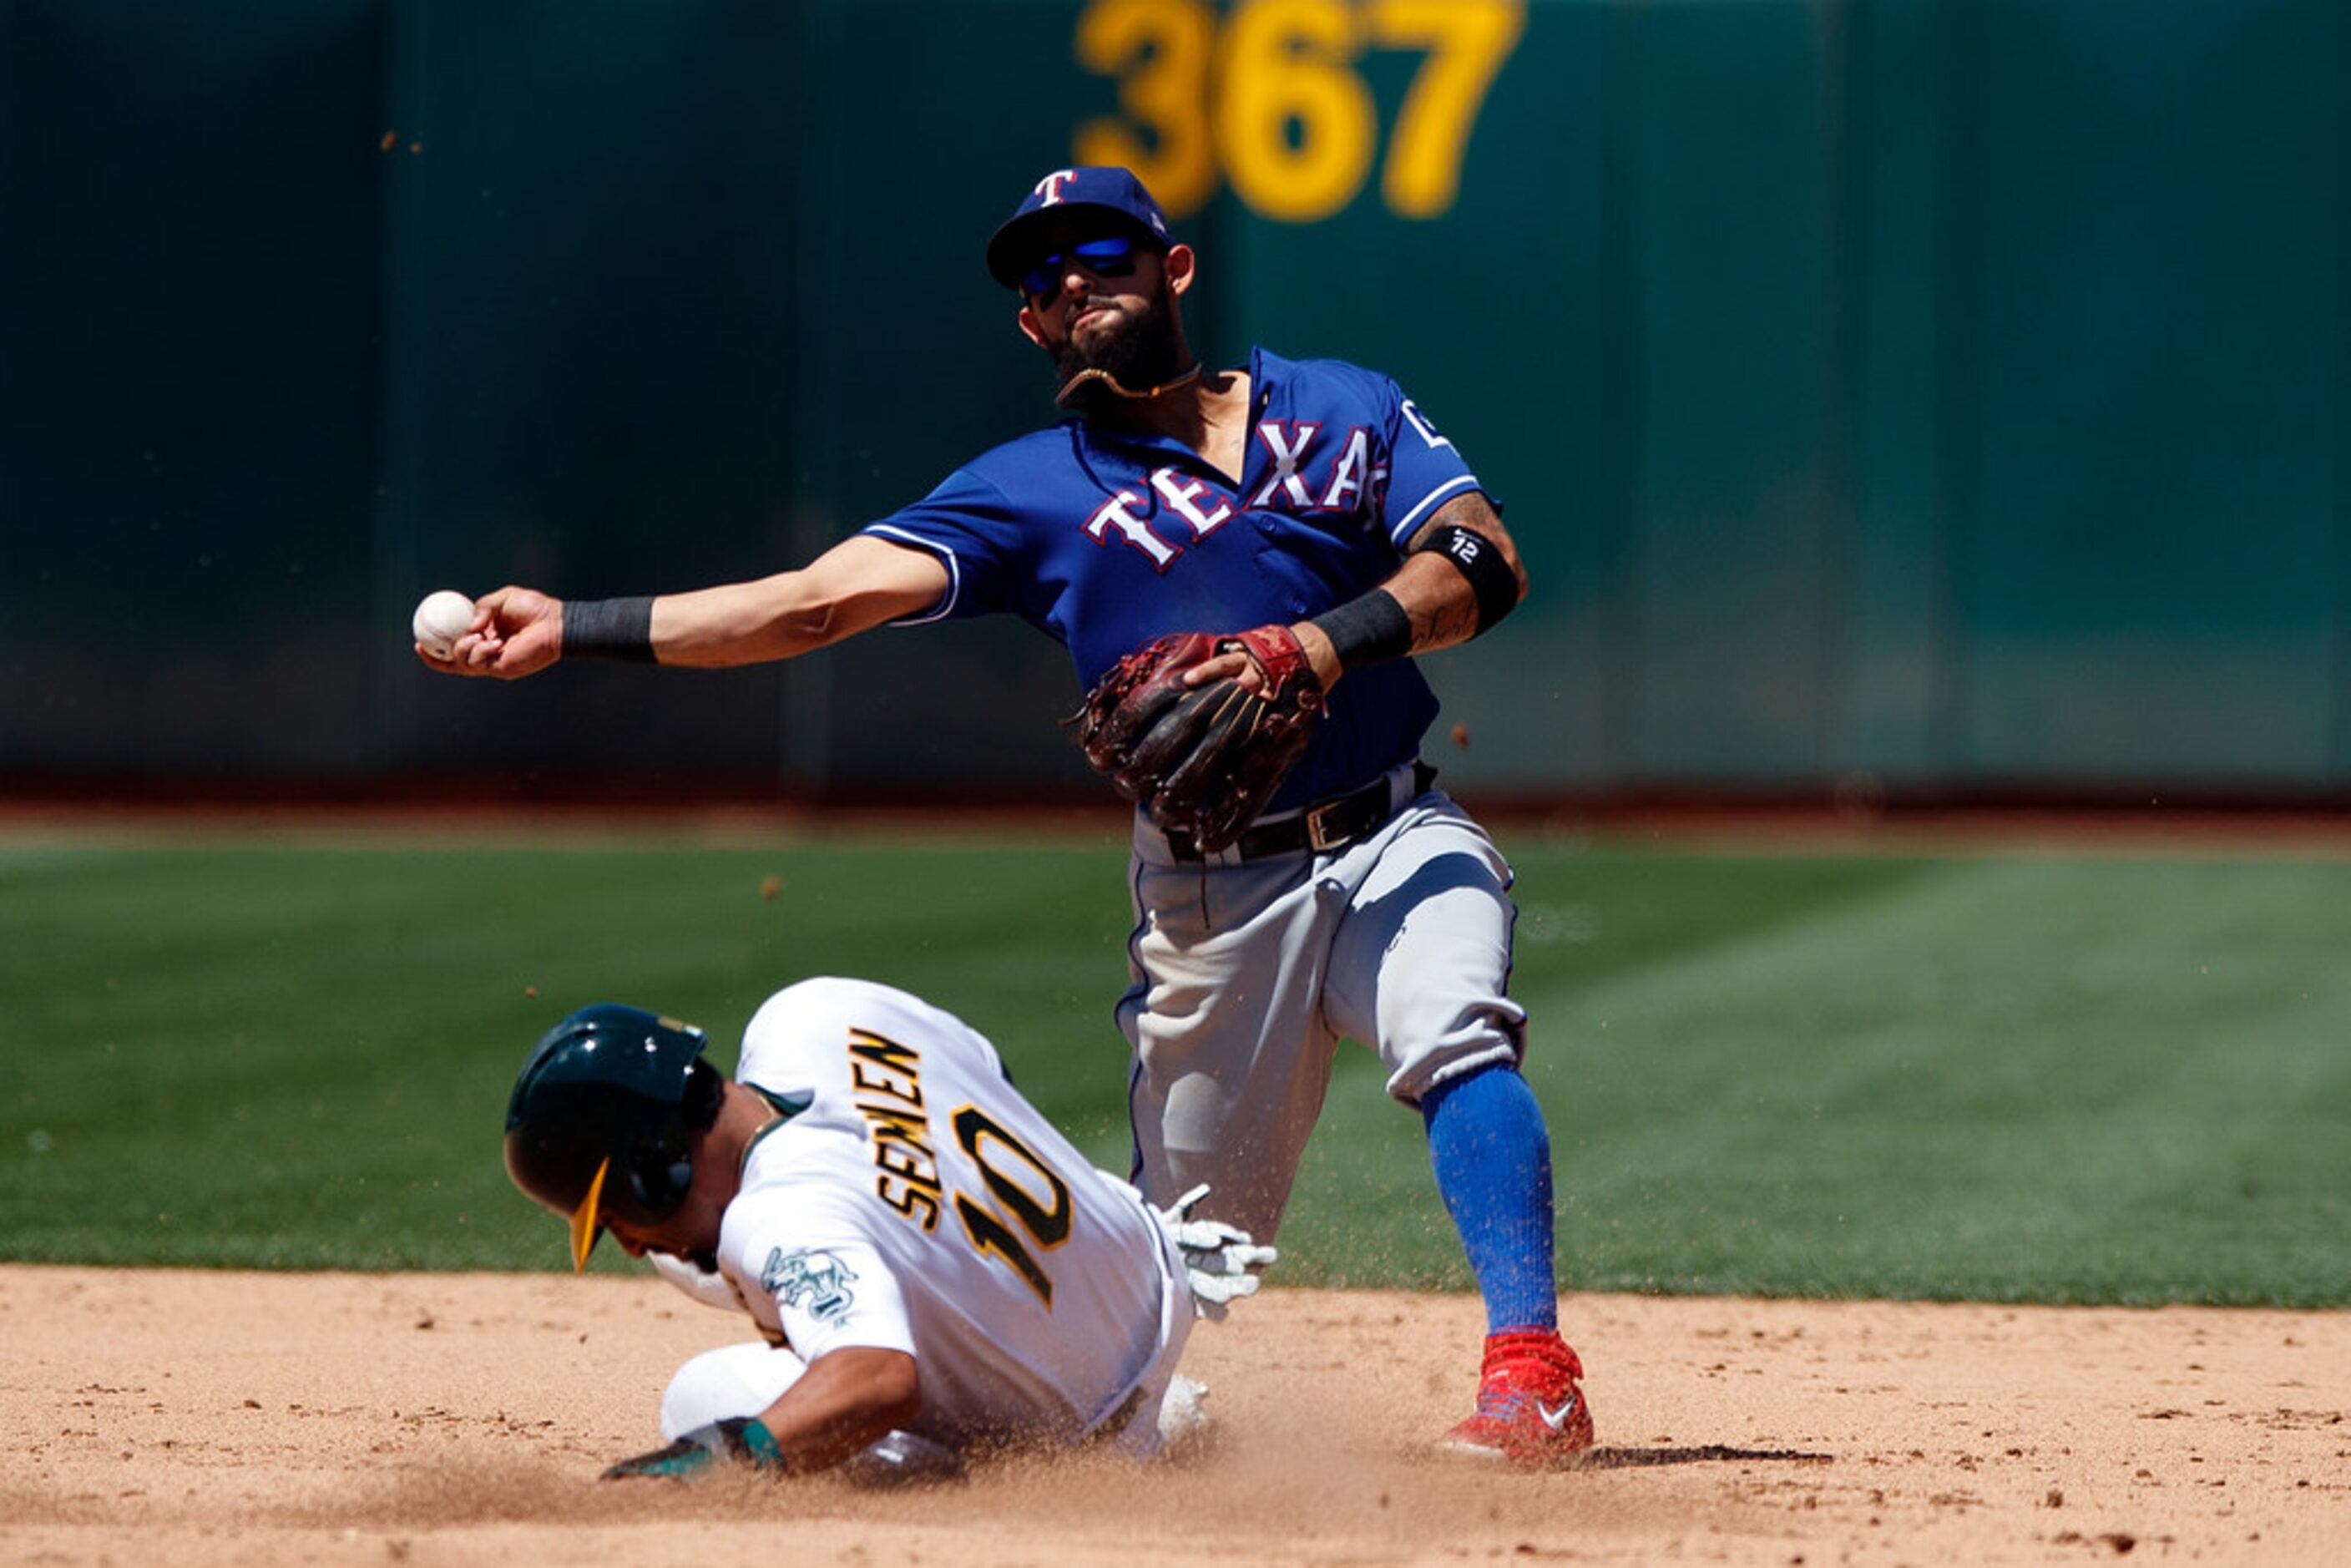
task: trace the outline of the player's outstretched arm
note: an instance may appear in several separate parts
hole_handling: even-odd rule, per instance
[[[753,581],[661,597],[653,605],[652,637],[659,663],[700,667],[724,667],[791,658],[935,606],[950,586],[946,565],[932,553],[862,535],[845,539],[802,569]]]
[[[615,657],[694,667],[725,667],[788,659],[935,605],[949,587],[946,568],[935,555],[860,535],[838,544],[804,568],[753,580],[637,601],[565,601],[522,586],[502,588],[478,600],[473,624],[444,661],[419,651],[427,666],[444,673],[512,679],[534,674],[565,657]]]

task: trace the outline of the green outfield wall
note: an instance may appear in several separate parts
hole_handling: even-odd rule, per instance
[[[2351,780],[2351,13],[2328,0],[0,0],[0,779],[336,784],[459,772],[636,785],[698,777],[788,790],[1051,790],[1085,783],[1053,720],[1074,695],[1060,649],[1010,622],[883,632],[791,667],[707,674],[568,667],[514,688],[429,678],[407,653],[406,610],[424,589],[519,580],[585,596],[691,585],[782,569],[925,490],[970,453],[1053,417],[1046,372],[977,261],[983,239],[1037,174],[1072,160],[1129,159],[1158,186],[1205,263],[1191,321],[1213,356],[1336,354],[1388,369],[1439,420],[1506,505],[1536,592],[1500,635],[1431,663],[1467,748],[1438,739],[1448,777],[1508,793],[1887,788],[2346,793]]]

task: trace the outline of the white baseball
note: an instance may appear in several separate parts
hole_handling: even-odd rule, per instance
[[[435,658],[448,659],[457,640],[467,631],[475,611],[474,601],[464,593],[443,589],[428,594],[418,605],[413,616],[412,628],[415,642]]]

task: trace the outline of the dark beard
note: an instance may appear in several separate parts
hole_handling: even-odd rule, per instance
[[[1073,338],[1052,350],[1059,391],[1069,386],[1071,379],[1088,371],[1102,371],[1130,392],[1140,393],[1173,382],[1188,367],[1165,287],[1147,301],[1143,312],[1128,319],[1120,330],[1098,341],[1091,351],[1081,348]],[[1081,414],[1094,415],[1127,401],[1098,377],[1089,377],[1061,398],[1063,405]]]

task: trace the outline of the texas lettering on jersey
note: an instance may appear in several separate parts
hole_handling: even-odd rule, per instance
[[[1156,571],[1165,572],[1190,544],[1204,539],[1238,514],[1235,497],[1210,480],[1172,465],[1152,469],[1148,481],[1149,499],[1123,488],[1104,502],[1084,524],[1084,531],[1099,543],[1115,539],[1143,553]],[[1250,498],[1251,510],[1280,507],[1291,511],[1353,514],[1362,509],[1374,486],[1384,485],[1387,470],[1372,468],[1367,431],[1353,426],[1328,465],[1328,476],[1313,478],[1316,424],[1266,421],[1257,426],[1257,438],[1270,456],[1266,476]]]
[[[1256,426],[1256,437],[1270,456],[1270,470],[1250,500],[1253,507],[1282,506],[1293,510],[1352,513],[1364,505],[1369,485],[1385,486],[1386,470],[1371,468],[1367,431],[1360,425],[1350,428],[1344,441],[1338,444],[1326,483],[1310,486],[1307,476],[1313,466],[1310,450],[1322,428],[1311,422],[1290,425],[1279,421],[1264,421]]]
[[[923,500],[866,528],[867,534],[937,554],[948,570],[949,588],[938,604],[905,624],[998,612],[1017,613],[1068,646],[1081,687],[1089,687],[1123,655],[1170,632],[1230,632],[1311,618],[1371,589],[1394,573],[1411,538],[1447,501],[1479,486],[1457,451],[1389,378],[1339,361],[1287,361],[1260,348],[1249,359],[1250,423],[1239,475],[1223,474],[1181,442],[1110,431],[1079,419],[1001,444],[964,465]],[[1359,785],[1412,758],[1437,705],[1408,660],[1355,671],[1338,687],[1308,753],[1268,808],[1278,810]]]

